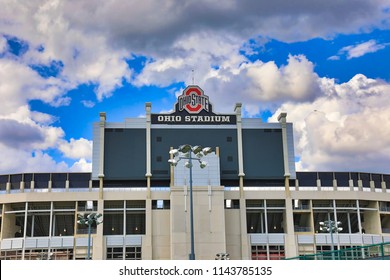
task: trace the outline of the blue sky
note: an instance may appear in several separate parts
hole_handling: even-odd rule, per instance
[[[172,109],[178,94],[191,82],[193,69],[195,82],[208,94],[216,112],[231,113],[236,102],[243,102],[243,117],[259,117],[265,121],[274,121],[281,111],[287,112],[287,120],[294,123],[297,170],[390,172],[390,2],[386,0],[316,1],[248,1],[230,0],[218,4],[211,0],[191,1],[170,0],[166,1],[111,1],[95,5],[90,1],[0,1],[0,56],[0,152],[0,173],[67,171],[91,171],[92,123],[98,121],[99,112],[106,112],[108,121],[121,122],[127,117],[143,117],[145,102],[152,102],[152,112],[164,112]]]

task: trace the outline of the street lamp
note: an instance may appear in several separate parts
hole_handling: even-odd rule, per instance
[[[217,253],[215,259],[216,260],[230,260],[230,254],[226,253]]]
[[[90,260],[90,250],[91,244],[90,246],[91,240],[91,227],[94,222],[98,225],[102,223],[104,221],[101,219],[102,215],[103,214],[97,213],[91,213],[87,215],[87,217],[81,214],[78,214],[78,218],[77,223],[83,225],[87,225],[88,227],[88,248],[87,255],[86,259]]]
[[[195,260],[194,243],[194,232],[193,209],[193,198],[192,183],[193,185],[192,178],[192,161],[195,160],[199,162],[200,168],[204,169],[207,165],[207,162],[200,160],[205,156],[212,152],[212,149],[209,147],[202,148],[201,146],[193,146],[186,144],[187,145],[182,145],[177,149],[173,149],[168,153],[174,157],[168,160],[171,166],[176,166],[181,159],[187,160],[184,165],[185,167],[189,168],[190,174],[189,182],[190,186],[190,220],[191,242],[190,240],[191,246],[191,251],[189,255],[189,260]]]
[[[339,225],[343,224],[339,221],[333,221],[329,219],[328,221],[320,222],[319,223],[320,227],[320,231],[330,233],[331,239],[331,243],[332,247],[331,248],[332,256],[332,260],[336,259],[335,258],[334,253],[334,246],[333,233],[337,233],[342,231],[344,229]]]

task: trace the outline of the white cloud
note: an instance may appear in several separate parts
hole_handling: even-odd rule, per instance
[[[307,102],[298,104],[289,102],[284,103],[275,113],[270,120],[275,121],[280,112],[284,111],[288,113],[288,121],[294,122],[296,153],[301,159],[299,166],[305,170],[345,170],[375,172],[390,172],[389,167],[382,163],[390,161],[390,103],[389,99],[390,89],[390,84],[380,80],[370,79],[362,75],[357,75],[346,83],[337,84],[332,80],[322,78],[321,82],[324,95],[318,98],[312,103]]]
[[[81,102],[85,107],[89,108],[93,108],[95,106],[95,102],[94,102],[90,100],[82,100]]]
[[[375,40],[369,40],[369,41],[362,43],[354,45],[347,46],[343,48],[339,51],[339,54],[343,54],[346,53],[348,59],[357,58],[363,56],[368,53],[373,53],[385,48],[388,44],[380,44]]]
[[[74,163],[70,169],[70,171],[75,172],[91,172],[92,170],[92,163],[87,161],[83,158],[80,159],[80,160]]]
[[[57,162],[48,154],[38,150],[33,152],[7,147],[0,144],[0,152],[2,156],[5,160],[0,160],[0,169],[2,174],[24,172],[63,172],[68,171],[68,167],[66,163],[62,162]]]
[[[91,160],[92,155],[92,141],[82,138],[76,140],[76,139],[71,138],[69,142],[64,140],[60,141],[58,145],[59,150],[63,153],[65,157],[73,159],[78,159],[82,158]]]

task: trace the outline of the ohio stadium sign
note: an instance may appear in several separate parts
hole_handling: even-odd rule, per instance
[[[208,97],[199,86],[191,85],[186,88],[178,98],[176,103],[174,112],[170,114],[152,114],[151,117],[152,124],[200,124],[204,125],[227,124],[236,124],[236,115],[216,114],[212,111],[212,105],[210,102]]]

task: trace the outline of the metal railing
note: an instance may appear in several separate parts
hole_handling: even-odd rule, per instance
[[[291,258],[287,258],[284,260],[363,260],[390,260],[390,242],[385,242],[371,245],[361,246],[355,246],[350,248],[339,250],[328,251],[315,254],[307,254]]]

